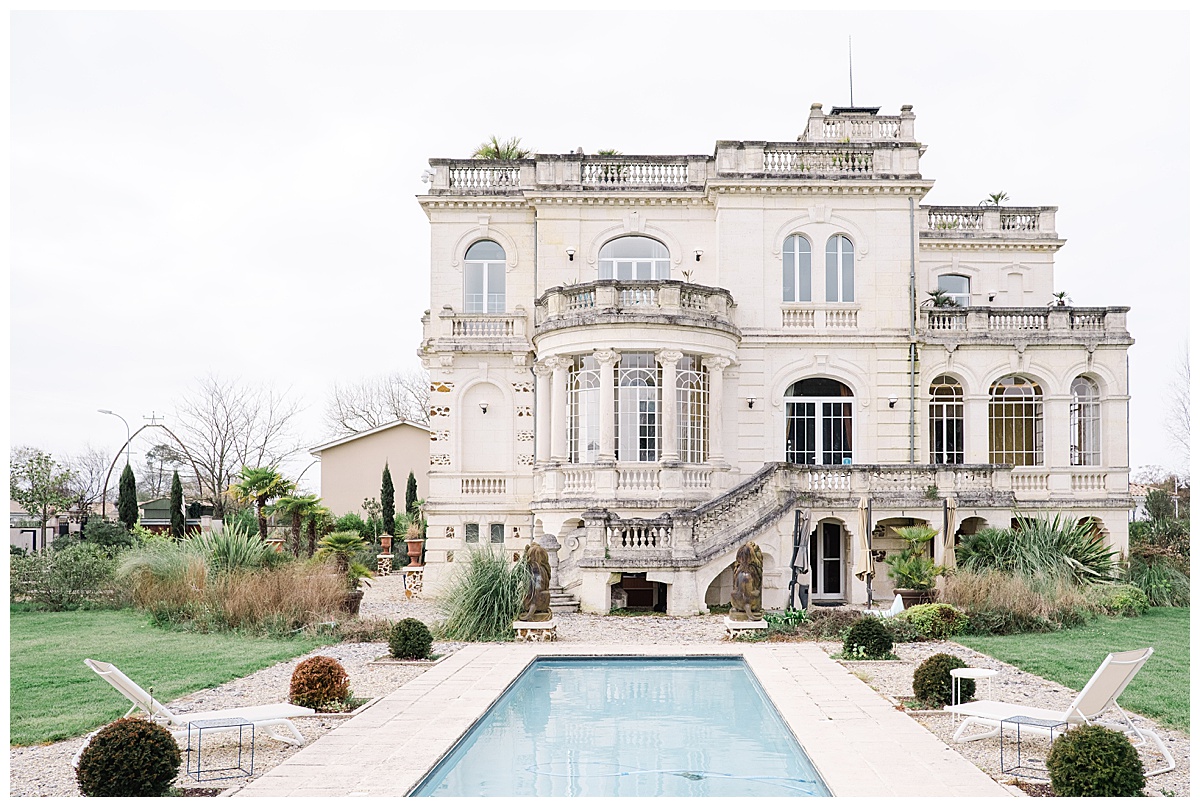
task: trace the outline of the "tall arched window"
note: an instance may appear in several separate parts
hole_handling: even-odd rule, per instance
[[[464,259],[464,310],[468,313],[501,313],[505,311],[505,252],[499,244],[490,240],[481,240],[471,245],[466,252]]]
[[[946,274],[938,276],[938,290],[942,292],[958,306],[965,307],[970,306],[970,278],[965,276],[952,274]]]
[[[783,253],[783,302],[808,302],[812,301],[811,284],[811,247],[808,239],[801,235],[792,235],[785,239]]]
[[[1020,466],[1042,465],[1043,461],[1043,398],[1041,389],[1037,383],[1017,374],[999,379],[991,386],[989,409],[990,463]]]
[[[593,463],[597,461],[600,447],[600,425],[599,421],[600,403],[600,369],[594,355],[575,356],[568,377],[568,446],[570,463]]]
[[[622,352],[618,367],[615,390],[616,446],[616,459],[625,462],[653,462],[658,460],[660,447],[659,390],[661,383],[660,369],[653,353],[632,353]]]
[[[834,235],[827,241],[825,274],[826,280],[826,302],[854,302],[854,271],[853,244],[845,235]]]
[[[800,464],[842,465],[852,463],[853,429],[853,393],[846,384],[827,378],[811,378],[795,382],[788,388],[785,397],[786,433],[785,461]]]
[[[1071,438],[1070,448],[1072,465],[1087,466],[1100,464],[1100,393],[1097,383],[1086,377],[1080,376],[1074,379],[1071,388],[1070,422]]]
[[[698,356],[686,355],[678,363],[677,382],[678,426],[679,436],[678,440],[680,460],[685,463],[702,463],[707,460],[709,395],[708,374]]]
[[[665,245],[654,239],[642,236],[626,236],[611,240],[602,247],[599,254],[599,279],[634,280],[665,280],[670,278],[670,262],[669,253]]]
[[[958,381],[951,376],[941,375],[934,379],[930,388],[929,422],[930,440],[930,463],[935,464],[964,464],[964,425],[963,390]]]

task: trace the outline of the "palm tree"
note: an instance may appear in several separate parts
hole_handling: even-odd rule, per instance
[[[980,206],[999,206],[1010,198],[1004,191],[994,193],[988,194],[987,198],[980,202]]]
[[[314,503],[307,515],[307,526],[308,552],[310,556],[316,552],[318,531],[324,535],[333,524],[333,514],[332,510],[318,503]]]
[[[295,485],[283,477],[275,468],[259,467],[252,468],[243,466],[240,473],[241,480],[230,485],[229,492],[236,500],[254,504],[258,521],[260,537],[265,541],[267,537],[267,525],[264,510],[268,500],[287,495],[294,491]]]
[[[319,497],[314,494],[306,495],[288,495],[282,496],[273,504],[271,509],[272,513],[283,514],[289,516],[291,521],[291,547],[294,556],[299,557],[300,549],[300,536],[303,520],[319,507]]]
[[[514,137],[504,141],[500,140],[493,134],[489,140],[481,144],[473,153],[472,157],[482,159],[507,161],[523,159],[529,156],[530,151],[520,147],[520,137]]]
[[[355,532],[332,532],[320,541],[320,549],[315,556],[319,558],[332,558],[339,573],[345,575],[350,589],[355,591],[364,580],[372,576],[370,570],[362,564],[354,560],[355,554],[366,547],[364,539]]]
[[[958,302],[941,289],[927,292],[930,299],[925,301],[925,305],[929,305],[935,308],[958,307]]]

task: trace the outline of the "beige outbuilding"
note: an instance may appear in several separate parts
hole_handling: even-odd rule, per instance
[[[363,499],[379,499],[384,465],[388,464],[396,491],[397,510],[403,510],[407,478],[411,471],[416,477],[418,498],[425,499],[428,491],[429,449],[430,436],[429,429],[423,425],[404,420],[399,420],[357,434],[346,436],[310,449],[310,453],[320,460],[322,502],[337,515],[352,513],[363,514]]]

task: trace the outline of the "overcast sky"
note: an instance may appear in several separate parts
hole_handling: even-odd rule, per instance
[[[1189,315],[1189,18],[1173,13],[770,13],[289,13],[15,13],[11,19],[11,442],[69,455],[88,443],[116,451],[126,430],[98,408],[116,410],[136,429],[152,411],[170,416],[182,393],[209,372],[288,390],[307,407],[295,429],[307,447],[328,439],[321,417],[331,384],[418,365],[419,318],[428,305],[428,222],[416,202],[427,157],[466,157],[487,135],[520,136],[524,145],[549,153],[616,147],[626,154],[712,153],[717,139],[790,140],[802,132],[811,103],[848,104],[847,33],[853,33],[854,102],[892,114],[912,103],[918,139],[928,145],[921,173],[937,181],[925,204],[970,204],[1003,189],[1016,205],[1058,205],[1057,230],[1068,242],[1057,255],[1055,285],[1080,305],[1130,305],[1131,464],[1184,467],[1163,426],[1170,382],[1187,346]],[[309,462],[306,451],[289,466],[293,476]]]

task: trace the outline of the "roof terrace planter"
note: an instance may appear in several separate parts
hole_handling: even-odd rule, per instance
[[[730,319],[730,311],[735,305],[731,294],[724,289],[672,280],[656,281],[622,281],[605,279],[575,285],[554,287],[546,291],[535,303],[535,337],[561,329],[610,324],[640,324],[706,328],[723,332],[740,339],[740,332]]]
[[[1132,342],[1126,327],[1127,307],[1090,308],[1057,306],[1049,307],[982,307],[922,308],[918,325],[923,339],[931,342],[980,343],[994,342],[1007,344],[1017,340],[1030,344],[1098,344],[1103,343],[1128,344]]]

